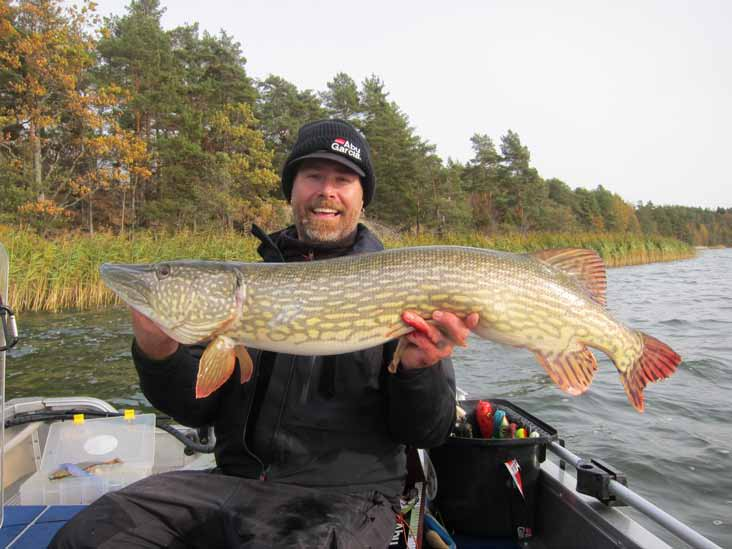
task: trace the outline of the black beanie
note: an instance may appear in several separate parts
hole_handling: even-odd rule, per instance
[[[373,197],[375,188],[375,179],[369,146],[363,135],[352,125],[344,120],[336,119],[323,119],[306,124],[300,128],[297,140],[284,164],[281,181],[282,192],[286,199],[290,201],[294,179],[297,171],[297,164],[307,158],[322,158],[337,162],[356,172],[360,177],[363,190],[363,197],[364,207],[370,203]]]

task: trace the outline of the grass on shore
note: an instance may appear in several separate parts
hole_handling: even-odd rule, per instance
[[[479,247],[519,253],[536,251],[546,249],[570,247],[594,249],[601,256],[608,267],[615,267],[692,258],[695,254],[693,247],[681,241],[671,238],[659,236],[649,236],[619,233],[531,233],[521,234],[517,233],[490,237],[478,234],[472,235],[449,235],[440,239],[439,244]],[[434,238],[408,237],[398,241],[393,245],[410,246],[427,245],[436,243]]]
[[[11,257],[9,295],[9,304],[17,311],[56,311],[66,309],[92,309],[117,303],[115,296],[105,287],[99,276],[99,266],[104,262],[143,263],[186,258],[251,261],[258,260],[256,238],[235,233],[217,232],[183,232],[171,236],[142,231],[126,238],[104,233],[95,234],[69,233],[49,240],[29,231],[0,226],[0,240]],[[570,233],[531,233],[524,235],[506,235],[491,237],[479,235],[449,235],[439,238],[432,236],[385,238],[386,247],[412,246],[438,244],[482,247],[514,252],[528,252],[547,248],[582,247],[595,249],[609,266],[615,266],[681,259],[694,256],[694,248],[674,239],[620,234]]]

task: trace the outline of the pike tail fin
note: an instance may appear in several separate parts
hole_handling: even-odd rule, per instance
[[[669,346],[657,339],[641,332],[643,343],[643,352],[637,361],[626,371],[621,373],[621,378],[624,388],[629,400],[636,410],[643,413],[644,407],[643,389],[648,383],[664,379],[671,376],[682,359]]]

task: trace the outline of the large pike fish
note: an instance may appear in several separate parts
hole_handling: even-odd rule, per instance
[[[475,331],[481,337],[530,350],[560,389],[576,396],[589,388],[598,364],[588,346],[602,351],[614,362],[630,402],[639,412],[644,409],[643,389],[649,382],[666,378],[674,372],[681,358],[662,341],[628,328],[610,316],[605,307],[606,276],[603,262],[594,251],[582,249],[549,250],[531,254],[516,254],[467,247],[433,246],[399,249],[327,260],[298,263],[258,263],[178,261],[141,265],[104,264],[101,268],[102,279],[123,301],[155,322],[162,330],[180,343],[187,344],[210,340],[200,362],[195,396],[207,397],[232,375],[238,357],[242,383],[251,378],[252,364],[245,347],[302,355],[332,355],[365,349],[409,333],[414,329],[402,321],[402,311],[411,310],[428,320],[435,309],[449,310],[463,318],[474,311],[481,316]]]

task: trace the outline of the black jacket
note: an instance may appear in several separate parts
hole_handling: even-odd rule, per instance
[[[441,444],[449,432],[455,413],[455,385],[452,364],[448,359],[431,368],[390,374],[385,370],[392,357],[396,341],[385,345],[347,354],[323,357],[296,356],[249,349],[254,365],[253,377],[247,384],[240,384],[238,372],[209,397],[197,400],[194,396],[198,362],[204,346],[181,346],[173,356],[163,361],[153,361],[144,356],[133,343],[133,356],[144,394],[155,407],[185,425],[194,426],[213,424],[215,428],[217,465],[226,474],[353,492],[377,490],[389,496],[398,495],[402,489],[406,470],[405,445],[427,448]],[[359,224],[355,244],[343,249],[307,246],[298,240],[293,226],[265,239],[258,251],[266,261],[316,259],[338,255],[347,255],[382,250],[383,246],[369,230]]]

